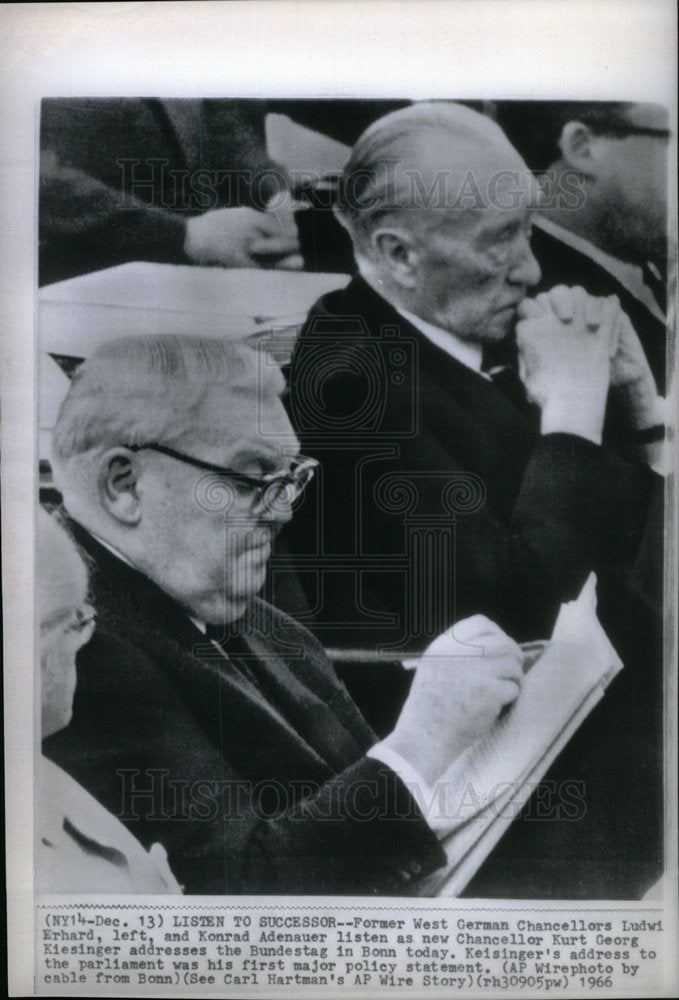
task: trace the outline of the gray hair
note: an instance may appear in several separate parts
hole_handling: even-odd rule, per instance
[[[515,154],[515,162],[521,162],[499,127],[486,116],[454,102],[432,101],[418,103],[385,116],[372,124],[356,142],[341,178],[336,209],[338,218],[349,232],[358,250],[367,251],[370,235],[378,221],[391,214],[401,215],[408,209],[454,208],[455,195],[469,168],[469,150],[473,149],[479,154],[488,154],[497,158],[498,148]],[[447,143],[445,162],[439,161],[434,172],[426,157],[440,140]]]
[[[125,337],[102,345],[75,372],[67,395],[61,405],[53,433],[52,458],[57,486],[67,462],[86,453],[119,445],[133,445],[154,441],[170,446],[180,444],[192,427],[210,388],[216,385],[226,386],[234,396],[244,398],[280,396],[284,386],[283,376],[273,360],[246,344],[207,338],[175,335]]]

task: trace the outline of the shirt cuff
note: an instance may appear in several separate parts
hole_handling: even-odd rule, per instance
[[[462,824],[466,822],[481,809],[482,805],[470,791],[467,768],[467,751],[456,759],[432,788],[409,762],[383,742],[379,742],[367,751],[366,756],[380,761],[396,773],[409,790],[429,827],[441,841]]]

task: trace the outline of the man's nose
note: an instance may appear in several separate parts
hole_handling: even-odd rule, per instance
[[[275,521],[278,524],[283,525],[289,523],[292,519],[294,514],[293,507],[290,503],[276,504],[276,509],[271,514],[271,520]]]
[[[260,521],[274,523],[282,526],[290,521],[294,514],[294,501],[291,502],[284,490],[273,502],[264,504],[259,512]]]
[[[529,236],[524,236],[519,247],[517,248],[508,277],[510,282],[527,287],[532,287],[539,282],[541,275],[541,269],[532,251]]]

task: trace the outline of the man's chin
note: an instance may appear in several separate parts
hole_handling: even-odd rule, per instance
[[[482,334],[478,337],[478,342],[483,345],[501,342],[509,336],[513,330],[516,320],[516,309],[500,313],[495,315],[492,319],[485,327]]]
[[[207,609],[203,615],[197,616],[204,619],[208,624],[215,625],[227,624],[239,620],[245,613],[249,602],[254,594],[246,596],[241,596],[225,598],[213,603],[209,609]]]
[[[230,611],[238,616],[242,615],[249,602],[261,592],[266,582],[267,570],[266,563],[261,567],[247,567],[247,570],[229,581],[228,593],[224,598],[224,603]]]

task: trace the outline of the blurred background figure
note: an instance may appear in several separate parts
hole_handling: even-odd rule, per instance
[[[181,888],[172,875],[162,845],[154,844],[148,853],[120,822],[59,767],[41,756],[39,760],[36,803],[36,892],[41,893],[181,893]],[[39,508],[36,586],[40,617],[41,687],[41,718],[43,739],[67,726],[71,718],[76,681],[76,652],[90,640],[94,625],[94,611],[86,602],[88,583],[86,569],[73,543],[61,526]]]
[[[668,111],[660,105],[624,102],[507,101],[495,103],[494,116],[533,172],[539,175],[544,198],[540,216],[536,220],[532,247],[543,274],[537,292],[559,284],[580,285],[593,295],[617,295],[643,345],[660,391],[664,393],[666,360],[665,315],[668,241],[667,217],[668,147],[670,137]]]
[[[265,146],[263,101],[123,99],[45,99],[41,109],[39,283],[43,285],[130,261],[296,269],[303,267],[293,210],[284,196],[290,184],[285,170],[268,157]]]

